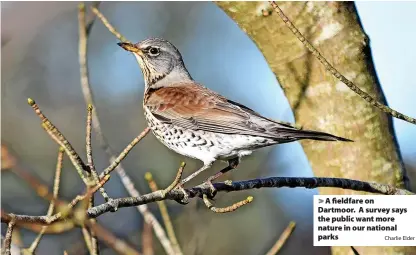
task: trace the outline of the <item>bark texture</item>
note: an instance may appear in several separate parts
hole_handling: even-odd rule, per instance
[[[268,2],[217,2],[218,6],[224,10],[251,38],[263,54],[282,87],[294,112],[297,123],[308,129],[319,130],[352,139],[355,143],[337,143],[303,141],[302,145],[316,176],[351,178],[366,181],[372,181],[404,187],[404,168],[395,141],[390,118],[385,114],[371,106],[328,72],[307,50],[292,33],[276,13],[272,12]],[[373,67],[368,39],[361,26],[357,12],[352,2],[278,2],[278,5],[303,34],[334,67],[362,89],[374,97],[383,100],[383,96]],[[416,254],[416,247],[356,247],[360,254]],[[346,190],[325,188],[320,190],[320,194],[356,194],[357,192]],[[349,247],[332,247],[332,254],[353,254]]]

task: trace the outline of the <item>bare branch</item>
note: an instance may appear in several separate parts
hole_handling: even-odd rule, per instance
[[[13,229],[15,225],[16,219],[14,215],[12,215],[14,214],[10,215],[11,219],[8,224],[8,226],[5,237],[3,245],[3,250],[4,248],[3,254],[8,255],[12,254],[11,253],[11,241],[12,237]]]
[[[273,246],[266,255],[274,255],[278,253],[286,242],[288,238],[289,238],[294,229],[296,225],[297,224],[293,221],[292,220],[280,236],[276,243]]]
[[[207,208],[216,213],[227,213],[232,212],[243,206],[248,204],[252,202],[254,197],[250,196],[245,199],[227,207],[221,208],[215,207],[209,200],[207,195],[205,194],[203,194],[203,200]]]
[[[229,192],[253,189],[266,188],[279,188],[283,187],[296,188],[301,187],[311,189],[322,187],[329,187],[346,189],[388,195],[414,195],[414,193],[388,185],[341,178],[303,177],[272,177],[268,178],[233,182],[229,181],[225,182],[215,183],[213,185],[217,192]],[[186,196],[180,189],[174,189],[168,193],[163,197],[160,191],[154,192],[144,195],[115,199],[111,203],[105,203],[88,210],[88,217],[97,217],[102,214],[111,211],[115,203],[119,208],[126,207],[136,206],[166,199],[180,201]],[[195,187],[184,190],[189,198],[200,197],[204,195],[210,196],[211,192],[211,188],[206,182]]]
[[[38,115],[42,122],[42,126],[45,130],[52,138],[56,142],[62,147],[64,148],[66,153],[70,159],[84,183],[88,185],[88,181],[84,175],[84,170],[89,176],[90,172],[90,168],[86,167],[79,155],[74,149],[67,139],[63,135],[42,112],[39,107],[33,99],[29,98],[28,103],[33,109],[37,115]]]
[[[89,197],[96,192],[103,185],[109,180],[109,175],[108,175],[99,182],[94,188],[87,190],[87,192],[82,195],[79,195],[76,197],[68,204],[65,212],[59,212],[55,214],[50,217],[46,216],[34,216],[24,215],[8,214],[4,214],[2,210],[1,219],[2,222],[9,223],[14,218],[17,223],[21,222],[30,223],[36,223],[42,225],[49,225],[65,217],[72,209],[77,203],[83,200],[87,197]]]
[[[167,207],[164,201],[162,200],[157,202],[160,211],[169,239],[172,243],[172,245],[177,255],[178,254],[183,254],[183,253],[177,240],[175,233],[169,214]],[[173,183],[165,190],[166,193],[170,191],[178,184],[179,184],[181,177],[185,165],[183,162],[182,164]],[[148,182],[150,188],[152,192],[155,192],[159,190],[159,189],[150,172],[146,173],[145,178]]]
[[[93,176],[95,172],[95,174],[94,178],[98,180],[98,178],[97,174],[93,160],[92,151],[91,138],[92,132],[91,128],[92,122],[92,115],[93,107],[90,103],[87,107],[87,116],[86,135],[86,149],[87,159],[87,163],[93,173]]]
[[[145,222],[143,226],[142,237],[142,249],[143,255],[154,255],[153,242],[152,230],[152,226],[149,224]],[[168,233],[169,235],[169,232]]]
[[[87,226],[83,226],[82,228],[82,232],[85,244],[89,252],[89,254],[93,254],[91,238],[91,236],[86,227]]]
[[[97,235],[96,231],[92,228],[90,228],[91,236],[91,249],[90,254],[93,255],[97,255],[99,254],[99,250],[98,243]],[[88,207],[88,209],[92,208],[94,205],[94,195],[92,195],[89,200]],[[89,220],[91,224],[92,225],[96,224],[96,220],[92,218]]]
[[[181,181],[181,179],[183,172],[184,168],[186,164],[185,162],[182,162],[180,168],[179,168],[175,178],[174,180],[167,188],[162,191],[164,197],[164,195],[165,195],[179,185]]]
[[[94,23],[96,15],[94,13],[90,13],[86,18],[86,33],[89,34],[92,27]],[[97,8],[99,8],[99,5],[102,3],[99,1],[95,1],[91,3],[92,7]]]
[[[87,60],[87,27],[85,19],[85,7],[84,3],[80,3],[78,7],[79,11],[78,12],[79,36],[79,56],[80,72],[81,82],[82,88],[89,87],[88,75]],[[92,154],[91,137],[92,114],[94,106],[91,103],[87,105],[87,116],[86,139],[86,150],[88,166],[91,170],[94,181],[94,185],[99,182],[99,178],[93,162]],[[105,201],[109,201],[109,197],[103,187],[101,187],[100,192],[105,200]]]
[[[369,94],[362,90],[344,76],[330,64],[312,44],[305,38],[279,7],[274,1],[270,1],[270,3],[274,9],[282,19],[287,26],[293,33],[304,45],[324,66],[335,77],[347,86],[358,95],[370,104],[393,117],[406,121],[413,124],[416,124],[416,119],[401,113],[379,102],[374,98],[369,95]]]
[[[54,211],[55,206],[55,202],[57,199],[59,191],[61,175],[62,166],[64,153],[65,151],[63,147],[60,147],[59,149],[55,174],[53,189],[53,193],[52,195],[53,197],[50,203],[47,213],[47,217],[51,217]],[[34,254],[38,246],[40,241],[48,227],[49,226],[43,226],[39,234],[38,235],[27,250],[24,250],[30,254]]]
[[[120,162],[124,159],[133,148],[136,145],[147,135],[150,129],[147,127],[128,145],[127,146],[119,155],[118,157],[113,160],[112,161],[112,162],[103,172],[100,176],[100,178],[103,178],[101,177],[110,173],[119,166]]]
[[[143,216],[145,221],[153,226],[153,229],[158,239],[161,243],[165,250],[167,254],[175,254],[172,245],[167,236],[164,229],[156,218],[149,210],[146,204],[142,204],[136,207]],[[142,195],[138,192],[135,188],[133,183],[126,173],[124,169],[119,165],[116,170],[120,177],[123,184],[131,197],[138,197]],[[115,199],[109,203],[110,207],[110,211],[113,211],[115,205],[118,209],[119,202],[114,202],[119,199]],[[158,195],[163,196],[163,193],[158,191]]]
[[[120,254],[135,255],[140,255],[140,253],[132,248],[129,244],[122,240],[117,238],[116,236],[103,227],[96,223],[92,223],[89,221],[86,223],[89,224],[89,228],[96,233],[98,237],[102,240],[110,247]]]
[[[124,42],[130,42],[122,35],[113,27],[102,13],[95,7],[91,7],[92,10],[107,28],[107,29],[121,41]]]

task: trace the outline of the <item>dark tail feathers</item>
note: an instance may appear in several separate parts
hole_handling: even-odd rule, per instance
[[[289,129],[285,129],[279,128],[277,131],[279,138],[280,139],[284,138],[292,140],[296,140],[307,139],[325,141],[339,141],[352,142],[354,141],[346,138],[345,138],[322,132],[316,131],[307,130]]]

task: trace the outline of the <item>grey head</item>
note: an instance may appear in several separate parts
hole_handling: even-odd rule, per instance
[[[150,38],[134,44],[125,42],[117,44],[122,48],[133,53],[137,60],[143,73],[146,87],[155,88],[170,86],[182,82],[193,81],[187,70],[183,62],[182,57],[178,49],[173,44],[166,40],[159,38]]]

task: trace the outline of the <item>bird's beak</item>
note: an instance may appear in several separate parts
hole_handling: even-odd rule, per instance
[[[141,49],[140,49],[133,44],[132,43],[120,42],[121,43],[116,43],[125,50],[128,51],[139,54],[140,56],[142,53]]]

